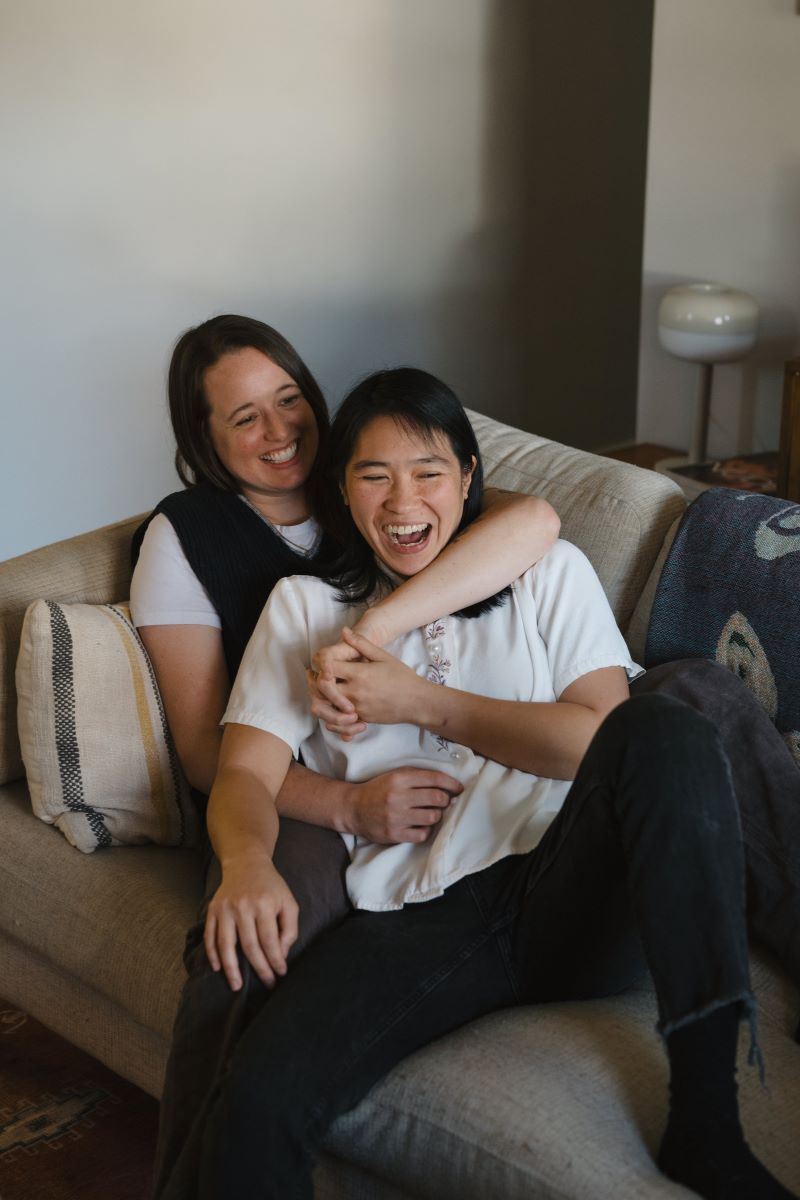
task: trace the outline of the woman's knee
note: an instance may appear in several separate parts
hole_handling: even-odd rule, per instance
[[[614,709],[605,720],[603,727],[607,734],[625,744],[638,740],[664,747],[673,748],[687,739],[693,742],[718,741],[716,726],[708,718],[681,700],[669,695],[656,693],[632,696]]]
[[[757,704],[755,697],[742,680],[726,666],[710,659],[684,659],[665,663],[650,669],[631,684],[631,695],[637,697],[655,693],[676,698],[707,714],[720,713],[732,705],[748,708]]]
[[[295,1067],[290,1038],[285,1038],[283,1046],[274,1045],[271,1052],[253,1053],[252,1035],[246,1047],[240,1042],[231,1057],[221,1083],[217,1117],[226,1128],[225,1137],[231,1137],[233,1131],[247,1142],[253,1137],[262,1142],[267,1137],[278,1146],[290,1142],[303,1145],[314,1130],[316,1109],[320,1101],[319,1090],[308,1086]]]
[[[609,715],[607,735],[614,740],[617,757],[614,793],[617,817],[633,823],[628,826],[642,836],[645,831],[664,847],[697,845],[699,841],[732,847],[741,840],[741,825],[729,764],[714,725],[697,711],[668,696],[650,695],[630,699]]]
[[[730,769],[716,726],[706,717],[690,706],[672,697],[658,694],[631,697],[610,713],[600,731],[606,750],[619,755],[625,763],[637,767],[654,779],[667,779],[703,782],[718,781],[723,791],[729,783]]]
[[[712,660],[703,658],[677,659],[649,668],[631,683],[631,695],[643,695],[655,691],[665,694],[680,694],[681,686],[686,681],[703,683],[713,681],[719,686],[724,686],[726,676],[735,679],[729,669]]]

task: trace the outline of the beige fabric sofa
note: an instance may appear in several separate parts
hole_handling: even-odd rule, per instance
[[[653,993],[644,989],[602,1002],[559,1004],[500,1013],[470,1025],[407,1060],[333,1128],[317,1176],[317,1194],[324,1200],[498,1200],[612,1197],[616,1200],[688,1194],[659,1175],[652,1162],[665,1116],[666,1065],[656,1033]],[[128,546],[136,518],[31,553],[0,565],[0,994],[157,1097],[161,1086],[173,1015],[182,981],[181,954],[185,929],[193,919],[201,890],[200,860],[194,851],[143,847],[107,850],[84,856],[31,814],[15,730],[14,664],[24,608],[35,597],[100,603],[125,599],[129,587]],[[661,561],[662,545],[685,507],[681,493],[661,476],[521,433],[473,413],[490,482],[510,489],[536,491],[550,500],[562,516],[563,536],[577,543],[594,563],[635,656],[641,658],[647,615]],[[787,1185],[800,1191],[800,1047],[790,1039],[799,998],[779,972],[755,956],[754,975],[761,1005],[761,1038],[767,1064],[769,1092],[759,1086],[756,1070],[742,1069],[743,1109],[754,1148]]]

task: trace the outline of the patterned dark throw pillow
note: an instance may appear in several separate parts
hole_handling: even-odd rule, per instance
[[[652,607],[644,662],[647,667],[682,658],[710,658],[728,667],[746,683],[776,725],[800,766],[800,621],[797,610],[800,593],[800,505],[772,497],[724,489],[712,489],[703,493],[686,511],[665,564]]]

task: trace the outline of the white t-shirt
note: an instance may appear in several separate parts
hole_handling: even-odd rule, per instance
[[[436,897],[461,877],[478,871],[510,854],[528,852],[538,843],[566,797],[571,783],[540,778],[502,765],[413,725],[374,725],[348,743],[329,733],[310,713],[304,672],[315,649],[337,640],[341,626],[354,623],[364,609],[340,605],[332,588],[318,578],[294,576],[277,583],[246,649],[223,720],[254,726],[278,736],[312,769],[327,776],[360,782],[397,767],[412,766],[445,771],[464,783],[464,790],[446,812],[436,834],[425,844],[378,845],[346,837],[352,854],[346,885],[355,906],[380,912]],[[505,603],[476,619],[447,617],[397,639],[386,648],[417,672],[439,683],[497,699],[552,702],[576,679],[601,667],[622,666],[632,678],[640,672],[629,656],[597,576],[581,550],[560,540],[539,563],[515,582]]]
[[[146,530],[132,578],[130,604],[133,622],[138,627],[152,625],[198,624],[221,628],[220,618],[209,596],[190,566],[174,528],[165,515],[157,513]],[[316,547],[319,537],[319,526],[312,518],[299,524],[290,526],[272,525],[274,529],[291,547],[310,555]]]

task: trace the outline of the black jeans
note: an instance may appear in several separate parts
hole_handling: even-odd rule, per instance
[[[711,661],[696,659],[671,662],[651,669],[631,685],[631,695],[659,694],[673,696],[709,718],[717,729],[730,766],[741,817],[745,852],[748,919],[751,933],[776,956],[795,986],[800,989],[800,769],[784,740],[752,693],[731,670]]]
[[[336,1116],[354,1106],[400,1059],[472,1019],[507,1005],[613,994],[637,979],[646,960],[656,985],[662,1034],[724,1005],[740,1001],[752,1016],[745,923],[744,862],[740,823],[727,761],[713,725],[686,706],[658,695],[632,699],[611,713],[592,742],[564,806],[540,844],[530,854],[509,857],[453,885],[440,898],[387,913],[358,912],[324,935],[300,957],[240,1038],[205,1123],[198,1196],[203,1200],[312,1200],[311,1170],[322,1138]]]
[[[243,988],[233,993],[223,974],[211,970],[203,942],[206,911],[221,881],[221,866],[207,843],[205,891],[197,922],[187,933],[184,960],[187,976],[177,1010],[160,1109],[154,1192],[158,1200],[196,1200],[199,1159],[208,1106],[213,1101],[230,1056],[245,1026],[265,1003],[270,994],[240,953]],[[327,928],[334,926],[352,911],[345,889],[344,876],[349,857],[342,838],[333,831],[282,818],[273,861],[300,905],[300,934],[289,955],[290,963]]]

